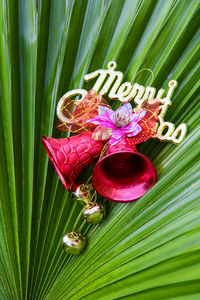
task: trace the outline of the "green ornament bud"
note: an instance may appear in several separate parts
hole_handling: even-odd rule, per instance
[[[87,222],[91,224],[96,224],[101,223],[105,215],[105,209],[104,205],[100,204],[94,204],[92,205],[87,205],[85,209],[83,211],[83,215]]]
[[[81,233],[71,232],[70,233],[66,233],[62,240],[62,246],[65,251],[70,254],[78,254],[82,253],[86,245],[86,239]]]

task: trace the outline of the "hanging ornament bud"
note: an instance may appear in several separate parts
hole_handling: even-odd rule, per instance
[[[71,232],[70,233],[66,233],[62,240],[62,246],[65,251],[70,254],[78,254],[82,253],[86,245],[86,239],[81,233]]]
[[[92,185],[90,184],[82,184],[80,185],[79,185],[73,193],[73,195],[76,200],[85,201],[90,198],[90,193],[92,189]]]
[[[87,222],[91,224],[96,224],[101,223],[105,215],[105,209],[104,205],[100,204],[91,203],[90,205],[89,203],[83,211],[83,215]]]

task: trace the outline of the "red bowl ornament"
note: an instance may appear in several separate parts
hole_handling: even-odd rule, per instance
[[[139,198],[145,194],[155,183],[156,179],[156,172],[155,168],[149,159],[144,155],[140,153],[136,150],[136,146],[130,141],[132,140],[127,138],[121,141],[117,144],[112,146],[109,146],[107,150],[106,156],[101,159],[95,166],[93,170],[92,178],[92,182],[95,189],[101,196],[109,200],[119,202],[126,202],[133,201]]]

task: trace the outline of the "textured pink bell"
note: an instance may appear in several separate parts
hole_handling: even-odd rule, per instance
[[[135,144],[131,140],[131,138],[127,138],[122,140],[115,145],[108,147],[107,151],[106,156],[101,159],[95,166],[93,170],[92,179],[93,185],[96,191],[103,197],[109,200],[120,202],[127,202],[135,200],[139,198],[145,194],[155,183],[156,179],[156,171],[153,165],[149,159],[145,156],[137,151]]]
[[[67,138],[63,138],[57,139],[49,137],[43,137],[41,138],[46,151],[55,169],[63,184],[68,191],[70,190],[75,191],[80,184],[75,184],[76,179],[80,174],[84,168],[86,168],[93,163],[95,159],[99,156],[103,147],[104,143],[103,141],[96,141],[92,139],[92,132],[86,132],[84,133]]]

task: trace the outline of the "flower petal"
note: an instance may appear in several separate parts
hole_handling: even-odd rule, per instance
[[[135,136],[140,133],[142,129],[140,125],[136,123],[132,122],[133,123],[129,124],[129,128],[127,132],[126,128],[125,130],[127,137],[131,137]],[[132,125],[132,129],[131,127]]]
[[[112,130],[114,130],[110,128],[106,128],[99,126],[94,130],[92,137],[95,140],[106,140],[110,138],[112,134]]]
[[[110,120],[115,124],[115,111],[113,111],[109,116]]]
[[[123,130],[115,127],[115,128],[112,133],[112,138],[116,139],[117,140],[122,139],[120,138],[125,137],[125,134]]]
[[[125,104],[120,107],[115,111],[115,115],[119,114],[123,114],[127,117],[131,116],[132,114],[132,107],[130,103],[127,103]]]
[[[142,110],[144,111],[139,111],[135,113],[131,116],[130,121],[138,122],[145,116],[146,112],[147,111]]]
[[[94,118],[86,121],[87,123],[91,123],[97,125],[101,125],[102,127],[111,128],[115,127],[115,126],[111,120],[105,116],[95,116]]]
[[[102,127],[115,129],[116,128],[115,124],[114,124],[110,121],[102,121],[100,124]]]
[[[103,115],[107,116],[111,114],[112,112],[113,114],[113,110],[108,107],[103,105],[99,105],[98,108],[98,113],[99,115]]]
[[[133,121],[131,122],[127,125],[123,126],[123,130],[127,133],[129,133],[133,131],[134,131],[138,124],[135,122]]]

